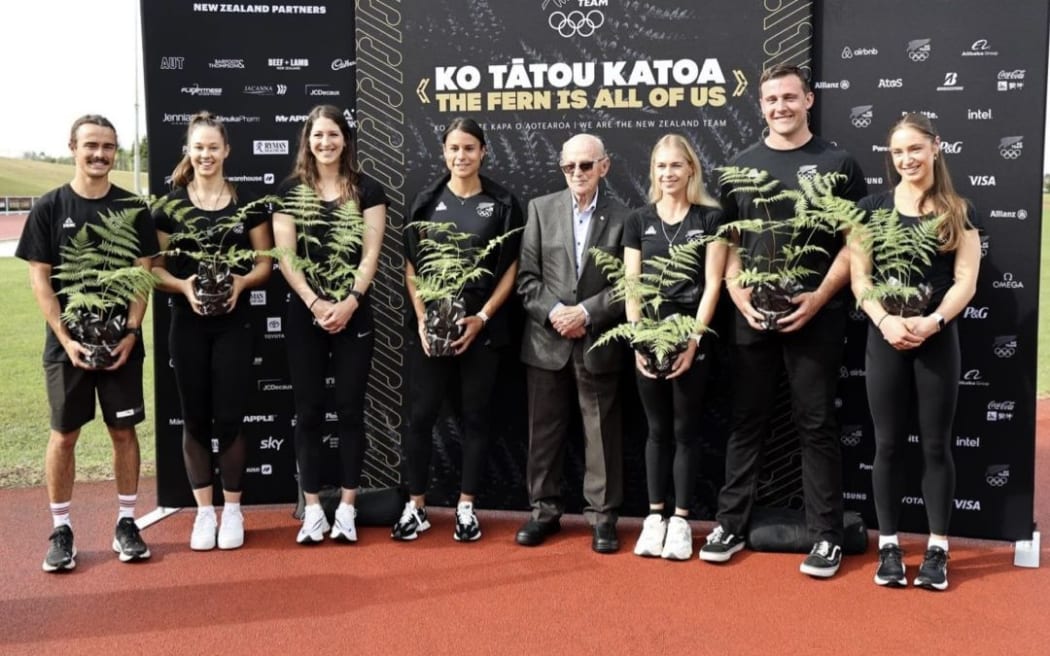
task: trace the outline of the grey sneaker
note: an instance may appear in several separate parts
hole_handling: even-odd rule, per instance
[[[70,525],[62,525],[54,529],[49,538],[49,547],[42,565],[42,570],[46,572],[55,572],[75,569],[76,564],[75,560],[76,552],[73,540],[73,534]]]
[[[142,539],[138,528],[133,518],[125,517],[118,520],[115,530],[115,535],[112,545],[113,550],[118,553],[120,562],[129,562],[147,559],[151,556],[150,550]]]

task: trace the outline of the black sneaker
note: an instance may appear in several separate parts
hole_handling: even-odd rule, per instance
[[[76,552],[73,540],[73,534],[70,525],[62,525],[54,529],[49,538],[50,544],[42,565],[43,572],[52,572],[75,569],[76,564],[75,560]]]
[[[924,558],[919,568],[919,572],[914,581],[914,585],[925,589],[942,591],[948,588],[947,569],[948,553],[940,547],[934,546],[928,548],[925,553]]]
[[[419,534],[429,529],[431,526],[427,518],[426,507],[416,507],[412,501],[408,501],[405,505],[403,512],[400,518],[393,528],[391,534],[391,538],[396,540],[409,541],[417,539]]]
[[[837,572],[841,563],[841,546],[833,544],[826,540],[822,540],[815,543],[810,553],[800,566],[800,571],[805,574],[820,578],[829,578]]]
[[[481,532],[478,520],[471,503],[461,503],[457,505],[456,516],[456,520],[454,532],[454,539],[461,542],[468,541],[475,541],[481,538]]]
[[[699,559],[704,561],[720,563],[729,561],[732,556],[743,549],[745,545],[744,537],[727,533],[720,524],[708,536],[705,544],[699,549]]]
[[[903,561],[903,553],[898,544],[888,544],[879,549],[879,565],[873,581],[879,586],[906,586],[907,582],[905,575],[906,567]]]
[[[125,517],[118,520],[115,531],[115,535],[112,545],[113,550],[118,553],[121,562],[127,562],[148,559],[151,554],[149,549],[142,539],[138,528],[133,518]]]

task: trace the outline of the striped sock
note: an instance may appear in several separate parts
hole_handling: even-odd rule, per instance
[[[71,501],[57,503],[50,503],[50,510],[53,522],[53,527],[57,528],[64,525],[71,526],[70,513]]]
[[[118,510],[118,519],[126,518],[134,518],[135,508],[137,500],[137,494],[125,495],[118,494],[119,509]]]

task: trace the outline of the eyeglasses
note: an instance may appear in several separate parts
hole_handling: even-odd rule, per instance
[[[577,168],[584,173],[590,172],[594,168],[595,164],[605,159],[605,156],[597,160],[591,161],[584,161],[573,163],[572,162],[559,165],[559,167],[564,174],[569,175],[573,174]]]

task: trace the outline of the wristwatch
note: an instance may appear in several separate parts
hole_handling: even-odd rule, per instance
[[[700,342],[703,336],[703,333],[695,333],[690,335],[690,339],[694,341],[698,347],[700,346]]]
[[[137,340],[142,341],[142,330],[140,326],[136,326],[134,327],[126,327],[125,331],[125,335],[131,334],[135,336]]]
[[[364,293],[355,289],[349,291],[349,295],[353,297],[360,303],[364,297]]]
[[[940,313],[934,312],[929,315],[930,317],[935,318],[937,322],[938,330],[943,330],[945,326],[945,318]]]

